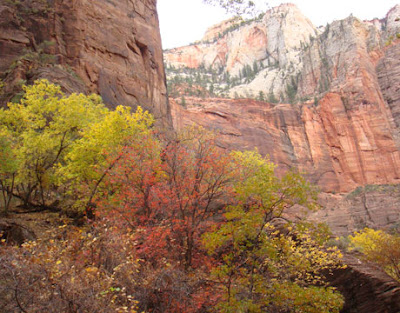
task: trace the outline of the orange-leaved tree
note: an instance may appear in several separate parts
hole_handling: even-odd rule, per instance
[[[235,170],[230,161],[230,155],[216,146],[214,135],[206,132],[202,129],[197,127],[192,127],[185,130],[174,139],[168,143],[163,153],[164,165],[164,171],[166,175],[166,180],[162,190],[167,196],[163,205],[168,212],[172,227],[172,231],[180,234],[177,239],[183,250],[185,268],[193,266],[194,256],[198,251],[199,236],[207,227],[211,223],[215,222],[214,218],[218,216],[232,193],[232,183],[235,177]]]
[[[220,212],[223,207],[229,193],[232,189],[233,169],[230,162],[230,156],[216,146],[213,135],[198,127],[190,127],[165,142],[163,147],[154,137],[144,137],[135,144],[121,150],[121,158],[109,175],[105,182],[104,193],[99,196],[98,204],[102,215],[110,213],[114,219],[129,226],[142,236],[142,249],[147,258],[158,250],[152,248],[154,244],[164,247],[166,255],[173,253],[175,259],[187,269],[194,265],[193,261],[199,247],[199,236]]]
[[[207,282],[207,275],[212,265],[212,258],[205,253],[200,240],[201,235],[220,216],[226,202],[232,192],[232,181],[235,175],[230,160],[230,156],[215,145],[215,136],[198,127],[191,127],[162,142],[156,140],[154,136],[145,136],[120,151],[118,163],[108,173],[97,199],[97,214],[120,228],[128,228],[135,243],[137,256],[143,261],[144,265],[142,274],[145,278],[141,284],[146,296],[135,297],[142,299],[140,308],[144,310],[160,309],[166,312],[194,312],[203,307],[209,306],[212,301],[212,292]]]

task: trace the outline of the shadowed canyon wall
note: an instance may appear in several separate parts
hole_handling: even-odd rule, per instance
[[[159,126],[171,127],[170,111],[167,97],[158,18],[156,10],[156,0],[101,0],[97,1],[81,0],[54,0],[50,1],[32,0],[14,2],[2,0],[0,4],[0,72],[2,81],[1,102],[3,106],[19,91],[20,85],[25,82],[29,83],[38,78],[46,78],[61,85],[66,92],[94,92],[100,94],[107,105],[112,108],[118,105],[141,106],[155,115]]]

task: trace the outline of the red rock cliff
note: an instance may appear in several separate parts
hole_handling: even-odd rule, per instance
[[[171,122],[166,90],[161,43],[156,5],[156,0],[100,0],[96,1],[82,0],[67,0],[39,1],[32,0],[21,2],[0,2],[0,71],[3,82],[2,106],[16,90],[18,82],[31,81],[42,76],[61,84],[66,91],[83,91],[99,93],[106,104],[112,107],[121,104],[135,107],[139,104],[154,114],[160,125],[169,127]]]
[[[229,149],[251,149],[257,147],[262,154],[269,155],[281,170],[294,167],[306,172],[310,180],[320,186],[323,191],[334,192],[348,192],[361,185],[400,183],[400,95],[399,91],[400,73],[400,23],[396,17],[400,15],[400,6],[396,6],[381,21],[361,21],[351,16],[341,21],[336,21],[322,29],[316,28],[292,5],[282,5],[267,12],[263,18],[237,25],[213,41],[201,42],[195,45],[167,51],[166,58],[171,85],[180,80],[188,86],[201,86],[216,98],[196,99],[188,95],[199,93],[187,87],[173,90],[179,103],[182,93],[186,95],[187,109],[174,105],[174,121],[176,129],[193,122],[201,124],[205,127],[221,131],[220,144]],[[215,63],[215,54],[224,50],[223,63]],[[257,101],[249,99],[225,99],[234,92],[236,98],[263,98],[267,101]],[[281,103],[271,105],[267,100]],[[229,65],[234,58],[235,67]],[[236,77],[234,67],[240,76]],[[190,58],[193,62],[185,63]],[[192,68],[198,66],[197,72]]]
[[[185,110],[173,100],[173,118],[175,127],[179,129],[192,123],[198,123],[206,128],[220,131],[219,144],[228,149],[252,149],[256,147],[264,155],[269,155],[272,161],[279,165],[279,171],[294,167],[306,172],[311,181],[319,185],[324,191],[341,192],[349,191],[360,185],[400,182],[400,154],[392,131],[391,124],[387,119],[387,111],[377,104],[361,104],[348,109],[338,94],[328,93],[316,108],[313,104],[295,105],[285,104],[273,105],[254,100],[244,99],[215,99],[185,98],[188,106]]]

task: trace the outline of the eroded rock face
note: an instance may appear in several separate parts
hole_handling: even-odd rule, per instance
[[[311,38],[315,38],[320,32],[293,4],[284,4],[269,11],[264,15],[252,21],[243,21],[236,19],[230,20],[210,28],[201,41],[189,46],[169,50],[164,53],[166,66],[196,68],[202,66],[227,73],[232,77],[242,77],[242,71],[245,66],[252,67],[257,66],[257,76],[250,82],[230,87],[228,93],[231,97],[236,93],[243,95],[250,93],[256,94],[261,90],[266,93],[273,92],[277,95],[284,91],[286,84],[291,81],[291,77],[299,73],[301,61],[301,54],[305,46],[310,44]]]
[[[398,44],[396,45],[391,45],[384,50],[384,54],[382,58],[378,61],[377,66],[377,72],[379,85],[384,99],[387,105],[391,112],[391,117],[395,125],[395,136],[398,147],[400,144],[400,87],[400,45]]]
[[[322,28],[316,28],[292,5],[283,5],[268,12],[264,17],[239,26],[210,41],[215,28],[208,35],[208,42],[201,42],[194,46],[178,48],[180,61],[175,63],[175,50],[166,51],[167,64],[176,66],[171,75],[179,75],[178,67],[196,67],[195,63],[185,65],[185,59],[196,56],[197,64],[203,62],[206,68],[214,65],[208,57],[217,50],[226,52],[220,75],[215,69],[208,77],[212,79],[204,83],[208,73],[200,66],[202,77],[192,83],[213,87],[214,92],[219,98],[203,99],[186,96],[187,109],[177,105],[180,97],[173,102],[174,127],[178,129],[194,122],[207,128],[220,131],[219,144],[226,149],[257,149],[264,155],[268,155],[281,172],[293,167],[305,172],[309,180],[320,187],[322,191],[333,193],[347,193],[360,186],[400,183],[400,41],[397,35],[400,31],[400,5],[395,6],[382,20],[361,21],[351,16]],[[330,225],[336,234],[346,234],[366,226],[383,228],[393,226],[400,216],[397,212],[398,199],[393,195],[383,193],[380,189],[361,198],[350,199],[344,195],[331,195],[321,202],[325,208],[317,217]],[[234,73],[234,66],[249,66],[254,60],[266,66],[258,66],[258,72],[229,85],[226,78],[218,83],[210,83],[227,72]],[[264,97],[265,101],[245,100],[246,93],[254,98]],[[236,92],[236,99],[227,99],[220,95],[231,95]],[[222,30],[232,26],[225,23],[215,29]],[[182,70],[184,82],[191,72]],[[266,103],[272,97],[281,104]],[[264,55],[257,55],[257,51],[263,51]],[[292,104],[285,104],[287,100],[292,100]],[[235,43],[235,38],[242,39]]]
[[[400,185],[368,185],[364,187],[359,187],[350,193],[344,195],[340,194],[321,193],[318,198],[321,207],[319,211],[311,214],[310,218],[315,221],[322,222],[326,222],[330,227],[335,236],[346,236],[356,231],[358,231],[367,227],[377,229],[384,229],[388,231],[399,231],[400,227],[400,196]]]
[[[330,279],[333,286],[337,287],[345,298],[345,303],[341,312],[346,313],[359,313],[363,312],[386,313],[396,313],[400,311],[400,284],[381,271],[372,264],[362,261],[353,255],[346,254],[342,260],[347,266],[347,268],[335,271]]]
[[[329,93],[322,99],[317,107],[312,104],[295,105],[285,104],[273,105],[260,101],[245,99],[215,99],[186,98],[186,110],[172,100],[174,126],[178,129],[191,124],[196,123],[219,132],[219,145],[230,150],[243,150],[257,148],[261,154],[270,156],[271,160],[278,165],[278,171],[284,171],[293,167],[305,172],[309,179],[323,190],[330,192],[348,192],[360,185],[394,183],[400,182],[400,154],[391,131],[391,125],[387,119],[385,110],[377,104],[361,105],[348,109],[338,93]]]
[[[383,78],[376,66],[386,52],[390,55],[390,50],[396,55],[395,47],[399,41],[400,23],[399,19],[400,5],[395,6],[382,20],[362,21],[352,16],[340,21],[336,21],[324,27],[315,27],[293,4],[285,4],[270,10],[263,16],[251,21],[232,20],[212,28],[207,32],[205,38],[193,45],[169,50],[165,52],[165,61],[167,66],[170,79],[180,74],[178,69],[201,69],[204,73],[201,83],[211,87],[216,95],[223,97],[260,98],[269,98],[281,103],[295,103],[307,101],[318,101],[328,92],[335,92],[341,95],[349,107],[363,102],[384,105],[377,77]],[[188,76],[185,72],[181,77],[187,80]],[[384,71],[384,61],[380,67]]]
[[[1,0],[0,9],[0,69],[2,76],[8,87],[21,80],[30,82],[38,77],[45,77],[58,82],[67,90],[73,85],[81,85],[75,91],[99,92],[107,106],[125,105],[135,107],[139,105],[153,113],[161,126],[170,127],[170,115],[166,91],[160,34],[156,9],[156,0],[109,0],[105,1],[73,0],[69,1],[59,0],[48,2],[30,0],[13,5]],[[28,69],[22,77],[13,78],[15,70],[24,66]],[[59,69],[58,73],[53,73],[54,66]],[[64,73],[65,79],[60,77],[61,73],[60,68]],[[71,73],[76,81],[71,83]],[[51,60],[45,60],[49,55]],[[3,104],[8,99],[3,99]]]

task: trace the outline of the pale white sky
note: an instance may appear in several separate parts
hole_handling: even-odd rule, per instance
[[[165,49],[186,45],[202,38],[207,28],[225,19],[229,18],[222,9],[203,4],[201,0],[158,0],[158,9],[163,47]],[[400,4],[400,0],[297,0],[287,1],[271,0],[267,1],[257,0],[260,6],[265,6],[266,3],[273,7],[285,2],[290,2],[296,4],[303,13],[306,16],[313,22],[315,26],[323,25],[334,20],[342,19],[352,14],[361,19],[383,18],[390,9],[397,4]]]

